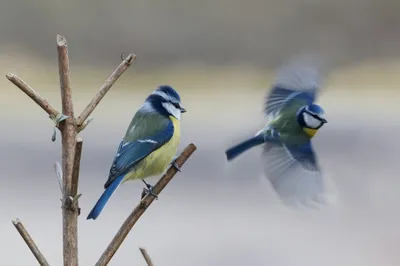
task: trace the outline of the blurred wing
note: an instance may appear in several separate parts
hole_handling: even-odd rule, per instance
[[[323,182],[323,178],[314,152],[312,148],[311,142],[310,142],[300,147],[290,148],[285,146],[277,145],[264,149],[263,156],[265,161],[264,164],[264,170],[267,177],[270,181],[273,187],[282,200],[288,204],[299,204],[308,205],[308,203],[313,202],[322,203],[322,197],[325,190]]]
[[[145,137],[138,139],[134,141],[122,141],[119,146],[116,156],[114,158],[110,171],[108,179],[104,186],[107,188],[116,178],[129,172],[132,167],[148,155],[155,150],[159,148],[169,141],[173,135],[174,131],[174,127],[172,121],[169,121],[166,127],[159,133],[153,136]]]
[[[322,74],[317,67],[303,65],[301,61],[294,63],[294,62],[280,69],[277,74],[277,78],[270,92],[267,94],[265,104],[265,113],[269,116],[274,116],[285,106],[294,101],[298,101],[302,104],[310,104],[314,102],[321,87],[322,79]]]

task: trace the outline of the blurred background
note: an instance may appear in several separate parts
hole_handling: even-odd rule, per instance
[[[0,67],[3,73],[12,72],[20,76],[58,109],[60,104],[56,43],[56,33],[65,35],[68,41],[74,102],[77,116],[120,62],[120,53],[135,53],[138,58],[117,82],[92,115],[95,119],[81,135],[84,140],[80,185],[82,215],[79,220],[79,251],[81,266],[94,264],[127,216],[139,200],[142,182],[128,183],[120,187],[97,221],[86,221],[86,216],[102,192],[114,154],[132,116],[148,94],[161,84],[169,84],[178,90],[188,112],[183,115],[181,150],[192,141],[199,149],[144,215],[111,261],[110,265],[146,265],[137,247],[145,246],[156,265],[209,266],[224,265],[325,266],[390,266],[399,265],[400,217],[398,209],[400,182],[398,175],[400,122],[398,109],[400,76],[400,2],[392,0],[307,0],[303,1],[281,0],[148,1],[143,0],[85,1],[18,1],[2,0],[0,11]],[[261,149],[255,149],[229,164],[225,161],[224,150],[231,145],[255,133],[267,122],[262,113],[264,96],[273,80],[276,68],[291,56],[304,53],[316,53],[323,56],[330,68],[325,83],[326,90],[320,95],[319,102],[326,110],[329,122],[315,138],[315,147],[325,172],[337,196],[336,204],[318,211],[291,211],[281,206],[262,174],[260,155]],[[5,265],[37,265],[34,258],[10,222],[14,217],[19,217],[52,265],[61,265],[62,259],[60,192],[53,168],[54,161],[61,161],[60,134],[55,143],[51,143],[52,123],[43,110],[3,77],[0,81],[1,134],[0,165],[2,170],[0,192],[0,254]],[[157,178],[148,181],[155,184]]]

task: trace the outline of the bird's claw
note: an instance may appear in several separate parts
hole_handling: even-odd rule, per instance
[[[144,188],[142,193],[141,198],[142,199],[147,195],[149,194],[153,196],[153,198],[154,196],[157,201],[158,199],[158,195],[153,192],[153,188],[154,188],[152,185],[145,183],[147,188]]]
[[[177,171],[182,172],[181,168],[180,168],[176,162],[177,161],[173,161],[172,164],[173,167],[176,168]]]

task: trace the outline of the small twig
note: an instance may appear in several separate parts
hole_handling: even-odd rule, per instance
[[[80,193],[78,196],[78,185],[79,181],[80,165],[82,149],[83,142],[82,138],[78,138],[76,141],[75,150],[75,154],[73,171],[72,176],[72,185],[71,192],[73,196],[72,205],[72,209],[77,211],[78,213],[78,217],[80,214],[80,209],[78,204],[78,200],[81,195]]]
[[[72,181],[72,187],[71,191],[73,196],[76,196],[78,192],[78,187],[80,168],[81,155],[82,151],[83,140],[82,138],[78,138],[76,141],[75,152],[74,164],[73,168]]]
[[[154,196],[150,194],[144,197],[134,210],[131,213],[125,221],[113,239],[100,258],[96,264],[96,266],[104,266],[108,264],[130,231],[142,215],[144,213],[154,200]],[[165,174],[161,178],[154,187],[153,192],[158,195],[166,186],[171,180],[177,172],[177,169],[172,165]],[[175,161],[179,168],[181,167],[197,148],[193,143],[188,145],[178,158]]]
[[[63,188],[62,173],[63,175],[62,170],[62,168],[59,162],[56,162],[54,165],[54,167],[56,175],[57,180],[59,184],[62,195],[63,195]]]
[[[84,130],[86,127],[94,118],[88,118],[88,119],[84,121],[86,122],[82,122],[84,123],[78,127],[78,133]]]
[[[12,73],[6,73],[6,78],[19,88],[34,101],[45,111],[49,114],[49,116],[55,117],[60,113],[50,105],[42,96],[26,83],[22,80],[16,75]]]
[[[41,266],[49,266],[49,264],[42,253],[40,251],[34,241],[25,228],[22,223],[19,219],[14,220],[16,221],[12,221],[13,224],[33,254]]]
[[[152,261],[145,248],[139,247],[139,249],[142,254],[142,255],[148,266],[154,266],[154,263],[153,265]]]
[[[75,124],[72,97],[72,93],[69,76],[70,75],[67,42],[64,36],[57,35],[57,45],[61,93],[62,111],[64,115],[69,116],[60,124],[62,135],[63,181],[63,187],[64,191],[63,196],[63,256],[64,266],[78,266],[77,225],[78,212],[74,211],[72,207],[73,202],[70,198],[76,196],[72,194],[72,179],[74,163],[77,128]]]
[[[103,85],[100,90],[95,96],[92,100],[87,106],[77,119],[76,122],[78,126],[82,125],[83,123],[89,116],[100,102],[105,95],[117,80],[131,64],[136,58],[136,55],[132,54],[129,54],[114,71],[106,81]]]

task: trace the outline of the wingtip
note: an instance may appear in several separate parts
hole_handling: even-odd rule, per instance
[[[97,217],[92,214],[94,213],[90,212],[87,217],[86,220],[91,220],[89,219],[96,220]]]
[[[229,162],[230,161],[234,158],[228,149],[227,151],[225,151],[226,160]]]

